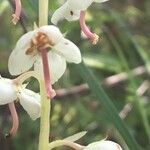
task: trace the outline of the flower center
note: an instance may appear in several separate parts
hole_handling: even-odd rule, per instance
[[[41,49],[45,49],[52,48],[54,46],[54,42],[53,41],[49,39],[47,35],[41,32],[38,32],[35,38],[32,39],[30,49],[29,47],[26,51],[26,55],[34,55],[36,52],[36,55],[38,51],[39,53]]]

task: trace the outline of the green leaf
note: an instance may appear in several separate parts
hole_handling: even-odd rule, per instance
[[[109,10],[111,14],[114,18],[116,21],[125,32],[124,32],[125,34],[131,42],[140,56],[144,62],[148,72],[150,73],[150,60],[149,56],[146,52],[144,48],[139,45],[132,33],[124,21],[119,14],[120,13],[118,13],[114,10],[113,9],[109,9]]]
[[[89,87],[97,99],[98,100],[99,100],[101,104],[104,108],[112,123],[117,129],[121,135],[128,146],[130,150],[138,150],[140,149],[138,145],[134,139],[130,134],[124,122],[119,116],[116,108],[109,97],[99,83],[99,82],[94,75],[86,66],[84,63],[79,64],[81,65],[77,65],[76,69],[81,76],[87,83]]]

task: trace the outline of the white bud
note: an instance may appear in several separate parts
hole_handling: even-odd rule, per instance
[[[116,142],[102,140],[102,141],[95,142],[90,144],[83,149],[84,150],[122,150],[122,149],[119,144],[115,143]]]

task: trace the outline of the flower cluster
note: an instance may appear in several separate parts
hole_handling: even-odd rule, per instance
[[[46,96],[51,99],[55,97],[56,93],[52,86],[56,82],[59,80],[64,73],[66,69],[66,62],[78,64],[82,61],[80,51],[78,47],[72,42],[64,37],[64,36],[56,26],[52,25],[46,25],[35,29],[21,36],[12,52],[11,52],[8,63],[8,68],[11,75],[19,77],[11,79],[4,78],[0,76],[0,105],[4,105],[8,104],[12,116],[13,124],[11,129],[7,136],[15,136],[19,123],[16,109],[15,108],[14,102],[19,102],[32,119],[35,120],[41,116],[41,95],[31,90],[27,89],[27,84],[23,83],[29,78],[32,77],[36,78],[39,82],[44,81],[45,84]],[[94,44],[96,44],[98,40],[98,36],[90,31],[85,22],[85,12],[88,7],[94,2],[102,3],[108,0],[82,0],[84,1],[67,0],[65,4],[58,9],[52,16],[51,22],[56,25],[59,20],[64,18],[70,21],[76,20],[80,19],[80,25],[82,30],[85,34],[92,42]],[[69,146],[75,149],[86,150],[123,150],[118,144],[111,141],[104,140],[92,143],[86,146],[80,145],[74,142],[79,139],[87,133],[85,132],[81,132],[65,139],[56,141],[48,144],[50,149],[63,145]],[[21,0],[15,0],[16,7],[15,12],[13,15],[13,23],[15,24],[19,21],[21,12]]]

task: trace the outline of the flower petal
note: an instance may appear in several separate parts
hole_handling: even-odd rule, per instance
[[[71,21],[78,20],[80,16],[80,11],[79,10],[71,9],[69,6],[67,1],[66,3],[56,10],[53,15],[51,19],[51,22],[56,25],[57,25],[58,21],[59,21],[65,18],[66,19],[69,21]]]
[[[31,40],[35,32],[31,31],[33,32],[29,32],[22,36],[17,43],[16,47],[15,48],[12,52],[9,58],[8,64],[8,68],[11,75],[18,75],[30,69],[32,66],[36,58],[36,56],[31,55],[27,55],[26,52],[27,49],[31,47],[30,46]]]
[[[0,105],[4,105],[14,101],[16,98],[17,100],[17,93],[16,95],[15,85],[14,85],[12,80],[0,77]]]
[[[53,48],[55,51],[55,52],[64,57],[65,57],[65,58],[68,62],[72,62],[77,64],[81,62],[81,54],[79,48],[72,42],[67,39],[63,38],[58,44],[53,47]]]
[[[52,51],[48,53],[49,63],[49,67],[52,81],[52,85],[53,84],[58,81],[58,80],[64,73],[66,69],[66,62],[64,58],[56,54],[56,53]]]
[[[30,116],[33,120],[35,120],[40,117],[41,107],[40,100],[40,96],[39,94],[27,89],[21,89],[19,93],[18,94],[19,100],[20,98],[20,103]]]
[[[65,59],[57,54],[53,51],[51,51],[48,53],[49,63],[49,67],[50,73],[51,83],[53,84],[58,81],[58,80],[64,73],[66,69],[66,63]],[[43,69],[42,65],[42,61],[39,57],[39,60],[35,63],[34,68],[34,70],[38,71],[43,72],[42,67]]]
[[[33,37],[36,32],[36,30],[32,31],[31,31],[27,33],[22,36],[21,37],[18,41],[14,50],[16,49],[18,51],[20,49],[25,49],[30,47],[30,43]]]
[[[50,41],[54,43],[55,44],[57,44],[62,37],[63,39],[63,36],[59,29],[55,26],[53,25],[47,25],[40,27],[38,30],[38,32],[41,32],[47,35]]]
[[[106,141],[102,140],[102,141],[92,143],[85,147],[83,150],[122,150],[122,148],[120,147],[121,146],[116,143],[111,141]]]
[[[79,10],[85,10],[91,5],[94,0],[79,0],[81,1],[77,0],[68,0],[69,7],[72,9]]]

